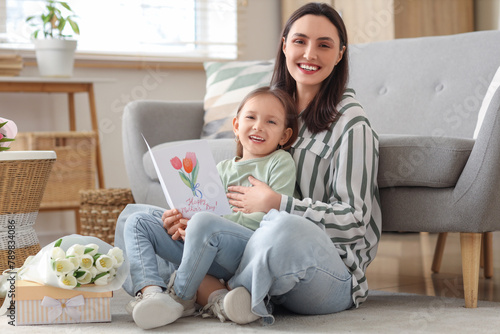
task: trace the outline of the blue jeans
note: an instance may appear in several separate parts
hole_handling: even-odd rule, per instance
[[[272,210],[265,216],[260,226],[255,232],[211,214],[197,214],[189,222],[186,231],[186,243],[172,240],[163,227],[161,219],[164,209],[152,206],[135,204],[127,206],[118,219],[115,236],[115,245],[124,250],[130,262],[131,278],[123,286],[131,296],[147,285],[157,285],[165,288],[172,271],[178,268],[174,289],[183,300],[193,296],[204,275],[208,273],[218,278],[229,279],[228,285],[232,288],[243,286],[252,294],[252,312],[263,317],[265,322],[271,323],[275,320],[265,307],[270,298],[292,311],[301,314],[327,314],[345,310],[353,306],[352,297],[352,276],[340,257],[339,251],[324,232],[313,223],[301,217]]]
[[[177,268],[177,272],[174,287],[177,296],[186,300],[194,297],[201,282],[207,273],[217,278],[228,280],[233,276],[239,264],[246,245],[253,231],[240,225],[208,212],[201,212],[194,215],[189,221],[186,230],[186,242],[173,240],[164,228],[161,217],[165,209],[147,205],[133,204],[127,206],[120,216],[117,223],[117,233],[123,232],[123,240],[115,239],[115,244],[123,249],[120,244],[124,242],[125,252],[129,260],[131,283],[128,288],[133,295],[148,285],[155,285],[166,288],[166,283],[173,269]],[[163,265],[171,270],[162,270]],[[168,273],[168,278],[160,272]]]
[[[271,210],[263,219],[260,225],[248,242],[239,267],[233,278],[228,283],[230,287],[244,286],[252,294],[252,313],[262,316],[267,323],[271,323],[275,320],[269,313],[266,307],[266,302],[271,298],[291,311],[301,314],[328,314],[345,310],[353,306],[352,295],[352,275],[345,265],[340,256],[339,251],[324,232],[318,226],[304,218],[275,210]]]

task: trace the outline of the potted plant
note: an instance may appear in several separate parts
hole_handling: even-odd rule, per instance
[[[74,60],[74,53],[76,49],[77,41],[70,38],[75,34],[79,35],[80,31],[78,25],[74,19],[76,15],[67,3],[63,1],[53,0],[46,0],[44,11],[40,14],[28,17],[26,20],[32,26],[36,28],[32,35],[35,47],[37,63],[41,76],[64,77],[68,77],[72,76]]]

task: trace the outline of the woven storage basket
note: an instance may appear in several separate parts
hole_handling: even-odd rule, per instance
[[[57,160],[54,166],[47,185],[40,207],[44,209],[59,208],[78,208],[80,203],[79,191],[83,189],[95,189],[96,183],[96,141],[94,132],[27,132],[18,134],[15,142],[11,145],[13,150],[52,150],[56,152],[57,156]]]
[[[0,232],[0,271],[2,272],[6,269],[18,268],[22,266],[26,258],[31,255],[36,255],[41,249],[37,235],[32,226],[27,228],[18,230],[13,234],[9,234],[9,232]],[[9,242],[14,240],[15,248],[13,249],[9,249],[10,244]]]
[[[10,268],[20,267],[24,262],[27,256],[36,254],[40,249],[39,241],[33,227],[47,182],[56,157],[55,152],[34,151],[36,152],[0,152],[0,272]]]
[[[116,222],[119,215],[128,203],[135,203],[130,189],[118,188],[116,189],[108,189],[86,190],[80,191],[80,211],[81,234],[96,237],[114,246],[114,238]]]

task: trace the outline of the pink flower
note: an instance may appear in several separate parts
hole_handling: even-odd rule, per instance
[[[193,152],[187,152],[186,155],[186,159],[190,159],[192,162],[192,167],[194,168],[196,166],[197,162],[196,154]]]
[[[175,157],[170,160],[170,161],[173,167],[177,170],[181,169],[182,168],[182,164],[181,160],[177,157]]]
[[[6,119],[0,117],[0,151],[8,150],[7,149],[10,144],[14,139],[17,134],[17,127],[15,123],[13,121]]]

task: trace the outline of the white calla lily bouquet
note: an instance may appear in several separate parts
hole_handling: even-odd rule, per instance
[[[114,291],[121,287],[128,275],[129,266],[121,249],[110,245],[95,237],[76,235],[70,235],[62,238],[46,246],[35,256],[27,259],[26,263],[18,274],[20,279],[34,281],[39,283],[63,288],[97,292]]]

